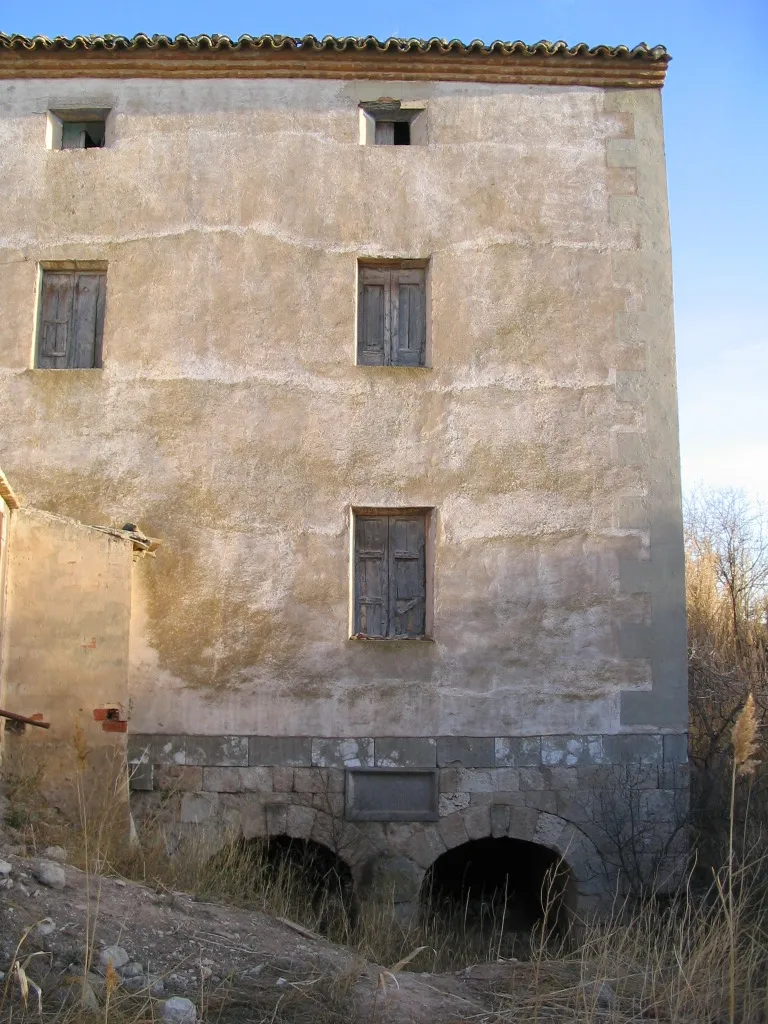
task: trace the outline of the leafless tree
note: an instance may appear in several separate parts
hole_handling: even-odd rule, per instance
[[[762,508],[739,490],[704,491],[699,490],[685,504],[686,581],[688,616],[689,662],[690,745],[693,772],[692,787],[694,819],[699,819],[701,843],[711,851],[704,860],[716,862],[724,828],[729,791],[731,729],[750,691],[754,696],[761,726],[768,726],[768,521]],[[760,771],[750,786],[751,817],[768,821],[768,772]],[[747,792],[739,804],[746,810]]]

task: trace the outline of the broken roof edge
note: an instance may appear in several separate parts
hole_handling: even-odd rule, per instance
[[[96,77],[295,77],[299,78],[476,80],[503,83],[603,85],[661,87],[670,58],[664,46],[641,43],[634,47],[578,44],[570,46],[565,41],[534,43],[474,40],[466,44],[459,40],[402,38],[312,36],[242,35],[236,39],[223,35],[171,36],[138,34],[132,37],[105,35],[54,37],[0,34],[0,77],[67,77],[80,74]]]
[[[89,524],[73,518],[32,506],[24,506],[25,512],[36,514],[87,529],[97,531],[124,540],[131,542],[134,552],[139,551],[153,555],[162,542],[156,538],[149,537],[137,528],[131,525],[130,529]],[[0,468],[0,497],[5,503],[9,509],[16,511],[21,509],[22,505],[4,473]]]
[[[20,503],[7,478],[0,468],[0,496],[9,509],[16,510],[21,507]]]

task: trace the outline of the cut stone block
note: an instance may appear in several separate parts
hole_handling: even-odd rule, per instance
[[[435,768],[437,761],[437,747],[435,739],[424,737],[414,738],[375,738],[374,743],[375,765],[379,767],[400,768]]]
[[[203,771],[202,767],[198,766],[169,765],[167,766],[158,766],[155,770],[155,782],[158,789],[166,791],[194,792],[202,789],[202,777]]]
[[[495,774],[495,788],[499,791],[513,792],[520,789],[520,771],[516,768],[507,767],[498,769]]]
[[[494,804],[491,808],[491,836],[498,837],[506,836],[508,831],[510,819],[510,806],[503,804]]]
[[[133,734],[129,733],[127,739],[127,758],[130,763],[153,763],[150,756],[153,741],[155,737],[147,734]]]
[[[438,830],[445,844],[447,849],[451,849],[468,841],[467,831],[464,823],[462,815],[457,813],[441,818],[438,826]]]
[[[151,763],[143,762],[132,762],[128,764],[129,782],[129,789],[136,791],[151,791],[154,787],[154,767]]]
[[[470,803],[470,794],[461,792],[451,794],[440,794],[438,804],[438,812],[440,818],[452,815],[456,812],[468,807]]]
[[[459,779],[457,789],[462,792],[477,793],[492,793],[497,787],[497,775],[495,769],[486,770],[472,769],[459,769]]]
[[[268,793],[273,791],[273,768],[262,766],[248,766],[250,767],[237,769],[239,775],[241,780],[241,787],[244,792]]]
[[[441,793],[454,793],[459,789],[460,771],[458,768],[439,768],[439,787]]]
[[[663,736],[663,759],[665,764],[685,764],[688,760],[688,735],[684,733],[682,734],[668,734]]]
[[[519,807],[525,806],[525,793],[516,790],[514,791],[499,791],[491,795],[491,805],[503,805]]]
[[[519,771],[519,786],[521,791],[544,790],[547,786],[547,780],[543,771],[541,768],[521,768]]]
[[[186,741],[186,764],[199,765],[207,767],[217,767],[248,766],[248,738],[244,736],[187,736]]]
[[[289,793],[293,791],[294,768],[283,766],[275,766],[267,769],[272,776],[273,784],[273,788],[275,792]]]
[[[381,854],[368,861],[364,868],[361,880],[363,891],[368,899],[390,901],[397,903],[409,902],[417,898],[423,877],[423,870],[406,856],[389,856]]]
[[[314,738],[312,742],[312,762],[314,766],[325,767],[345,767],[349,768],[360,767],[373,767],[374,761],[374,742],[372,738],[352,738],[348,739],[322,738]]]
[[[416,863],[425,868],[429,867],[436,859],[446,851],[446,845],[440,833],[433,829],[420,829],[411,838],[408,845],[409,853]]]
[[[639,793],[640,801],[640,811],[644,822],[676,822],[682,819],[685,808],[682,798],[678,792],[665,790],[652,790]]]
[[[300,793],[320,794],[325,793],[343,793],[345,786],[343,770],[323,768],[294,769],[293,782],[293,792]]]
[[[532,737],[495,737],[495,762],[497,766],[519,767],[538,766],[541,762],[541,737],[536,736]]]
[[[542,764],[548,766],[560,766],[573,767],[578,765],[603,763],[603,739],[601,735],[585,736],[555,735],[557,736],[542,736],[541,741],[541,756]]]
[[[286,813],[286,833],[291,837],[299,839],[308,839],[312,831],[316,815],[316,811],[310,807],[293,804],[288,806]]]
[[[249,741],[249,765],[309,767],[312,762],[312,741],[310,737],[280,737],[250,736]]]
[[[550,788],[554,790],[560,790],[577,789],[579,785],[578,769],[575,767],[566,767],[556,766],[548,769],[549,781]]]
[[[276,836],[286,834],[288,804],[282,803],[274,803],[265,805],[266,827],[268,836]]]
[[[437,763],[439,767],[448,766],[477,767],[485,768],[495,766],[495,741],[493,737],[440,737],[437,742]]]
[[[186,824],[198,824],[209,820],[214,816],[218,806],[218,793],[186,793],[182,798],[180,810],[180,822]]]
[[[642,789],[655,789],[659,787],[659,773],[662,769],[654,764],[644,763],[646,764],[629,764],[621,767],[615,766],[613,772],[622,772],[630,791]]]
[[[490,791],[477,791],[470,793],[470,806],[475,806],[490,805],[493,799],[494,793]]]
[[[525,805],[554,815],[557,813],[557,795],[554,791],[548,790],[532,790],[525,793]]]
[[[177,735],[149,734],[129,734],[127,740],[127,756],[129,762],[135,762],[166,765],[173,764],[181,765],[185,764],[185,753],[186,737]]]
[[[666,790],[687,790],[690,785],[690,774],[689,765],[687,764],[667,764],[658,769],[659,777],[658,788]]]
[[[242,777],[236,768],[218,767],[204,767],[202,771],[202,791],[222,793],[236,793],[242,791]]]
[[[490,806],[480,806],[478,807],[473,807],[464,814],[464,822],[469,840],[485,838],[490,834]]]
[[[618,764],[660,764],[663,760],[663,737],[659,734],[618,734],[603,736],[603,747],[607,763]]]

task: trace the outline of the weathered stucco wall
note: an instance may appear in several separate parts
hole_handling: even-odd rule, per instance
[[[124,724],[128,706],[128,668],[132,559],[131,542],[46,512],[22,508],[11,513],[8,542],[5,615],[2,634],[2,700],[5,708],[28,717],[39,713],[51,726],[46,730],[27,726],[19,737],[6,732],[3,755],[12,772],[33,771],[32,765],[41,761],[45,764],[44,788],[55,792],[60,807],[77,801],[73,775],[78,766],[77,751],[81,750],[81,768],[109,791],[105,766],[119,769],[124,760],[126,734],[94,718],[94,711],[106,705],[122,706]]]
[[[127,516],[164,543],[157,559],[136,568],[130,657],[131,729],[141,733],[331,736],[509,736],[685,730],[685,640],[670,265],[659,91],[510,86],[286,81],[30,81],[7,83],[0,127],[1,261],[0,401],[6,409],[0,458],[27,500],[58,513],[119,527]],[[434,643],[349,640],[349,506],[434,506]],[[431,367],[427,369],[355,366],[356,260],[360,257],[429,258]],[[54,372],[30,369],[39,260],[108,260],[104,369]],[[428,146],[360,147],[357,103],[383,94],[426,101]],[[44,149],[46,109],[77,104],[113,108],[107,148],[57,153]],[[37,675],[48,695],[52,675]]]

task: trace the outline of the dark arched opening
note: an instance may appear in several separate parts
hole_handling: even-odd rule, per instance
[[[452,921],[455,927],[474,930],[484,940],[497,942],[500,956],[518,954],[534,930],[544,928],[546,932],[559,932],[564,920],[564,902],[571,871],[558,853],[535,843],[503,837],[478,839],[461,845],[440,856],[427,873],[421,891],[422,908],[428,913]]]
[[[214,889],[238,887],[239,900],[250,905],[258,905],[272,914],[299,922],[338,941],[345,937],[351,928],[355,913],[353,881],[350,869],[332,850],[312,840],[279,835],[271,837],[237,841],[223,848],[209,861],[206,870]]]

